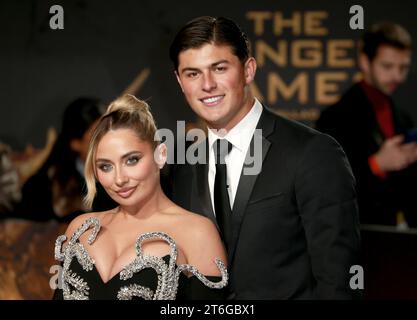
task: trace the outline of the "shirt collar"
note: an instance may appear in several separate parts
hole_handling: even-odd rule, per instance
[[[251,109],[240,122],[236,125],[224,136],[219,136],[216,132],[209,128],[208,129],[208,142],[211,151],[214,143],[217,139],[227,139],[235,147],[242,152],[246,152],[247,148],[249,145],[254,131],[261,115],[262,111],[262,104],[255,98],[254,104]]]

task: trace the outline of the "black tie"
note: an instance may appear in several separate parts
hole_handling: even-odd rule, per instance
[[[227,249],[227,243],[230,238],[231,228],[231,210],[228,192],[227,179],[227,170],[225,160],[226,155],[230,152],[232,148],[232,144],[225,139],[217,139],[214,145],[214,153],[216,161],[216,172],[214,186],[214,202],[216,217],[217,222],[219,226],[221,236],[223,239]]]

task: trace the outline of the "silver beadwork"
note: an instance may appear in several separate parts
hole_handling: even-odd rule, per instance
[[[88,240],[89,245],[94,241],[97,234],[100,229],[100,222],[98,218],[91,217],[87,219],[73,234],[64,250],[62,250],[62,244],[66,239],[65,235],[62,235],[57,238],[55,245],[55,258],[59,261],[63,261],[63,267],[61,277],[63,296],[65,300],[83,300],[88,299],[89,288],[83,279],[69,269],[72,260],[75,255],[79,263],[85,271],[92,271],[94,264],[94,260],[89,255],[82,244],[79,241],[79,237],[93,225],[93,231]]]
[[[65,275],[65,281],[76,289],[77,293],[76,293],[79,298],[86,299],[88,298],[89,288],[87,283],[79,276],[75,273],[70,270],[68,270],[68,271]]]
[[[177,254],[177,249],[175,241],[165,233],[161,232],[149,232],[139,236],[135,244],[136,252],[137,255],[133,262],[129,263],[119,274],[121,280],[127,280],[133,277],[134,274],[148,268],[155,270],[158,280],[155,292],[148,288],[143,287],[137,284],[132,284],[121,288],[117,295],[117,299],[132,299],[132,297],[140,297],[144,299],[161,300],[174,300],[176,296],[181,272],[187,271],[193,274],[206,286],[213,289],[220,289],[226,287],[228,280],[228,274],[224,263],[219,259],[214,260],[221,273],[222,277],[220,282],[211,282],[193,266],[187,264],[176,266]],[[91,271],[95,263],[84,247],[79,241],[79,237],[93,225],[93,230],[88,239],[88,244],[91,245],[94,241],[100,229],[100,222],[98,218],[93,217],[87,219],[74,233],[65,249],[62,252],[62,243],[66,240],[66,236],[59,236],[56,241],[55,246],[55,259],[59,261],[63,261],[62,286],[64,299],[88,299],[89,291],[88,284],[78,275],[69,269],[72,260],[75,256],[82,267],[85,271]],[[142,242],[156,239],[166,241],[170,247],[169,260],[168,264],[160,257],[147,255],[143,255],[142,248]]]
[[[220,289],[226,286],[228,282],[228,275],[227,270],[224,264],[220,259],[216,258],[215,262],[217,266],[221,272],[222,276],[222,280],[218,282],[213,282],[209,280],[202,274],[193,266],[185,264],[183,265],[179,265],[176,271],[176,276],[178,280],[181,273],[181,272],[186,271],[187,271],[193,274],[206,286],[213,289]]]
[[[151,289],[135,284],[131,284],[131,285],[123,287],[120,289],[117,295],[117,299],[122,300],[130,300],[134,297],[137,297],[142,298],[146,300],[151,300],[154,294],[154,293]]]
[[[62,252],[62,243],[68,238],[64,235],[60,235],[56,240],[55,245],[55,250],[54,252],[55,256],[55,260],[60,261],[64,261],[65,256]]]

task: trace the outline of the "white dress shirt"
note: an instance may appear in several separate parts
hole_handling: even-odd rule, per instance
[[[214,183],[216,171],[213,145],[217,139],[227,139],[233,146],[233,147],[229,154],[225,157],[225,161],[227,168],[227,177],[228,191],[231,208],[233,208],[235,198],[245,158],[258,122],[262,112],[262,105],[256,98],[253,106],[243,119],[224,136],[217,135],[215,130],[208,128],[209,160],[208,181],[209,187],[213,210],[215,211],[214,200]]]

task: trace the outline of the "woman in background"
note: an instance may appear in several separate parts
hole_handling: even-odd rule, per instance
[[[65,109],[63,116],[61,132],[49,156],[38,172],[28,179],[23,187],[21,203],[17,207],[15,216],[32,220],[43,221],[54,219],[61,221],[70,221],[75,217],[86,210],[82,200],[85,193],[85,186],[83,174],[88,145],[92,130],[103,112],[103,107],[98,99],[90,98],[78,98]],[[94,205],[99,209],[110,208],[116,206],[105,196],[100,196]]]

